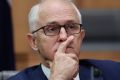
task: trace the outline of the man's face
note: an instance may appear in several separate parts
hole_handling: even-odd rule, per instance
[[[40,11],[39,21],[40,19],[40,24],[39,28],[43,26],[45,26],[49,24],[54,24],[52,23],[62,25],[73,23],[80,23],[80,20],[78,14],[72,5],[56,4],[53,3],[52,5],[45,5],[47,6],[43,7],[41,13]],[[57,35],[53,36],[49,36],[45,35],[43,30],[38,31],[37,34],[36,43],[37,41],[37,46],[39,49],[40,53],[44,59],[51,60],[51,62],[54,58],[54,56],[59,46],[62,42],[66,41],[69,36],[72,36],[68,34],[67,34],[65,29],[63,28],[61,28],[60,33]],[[81,31],[79,34],[75,34],[73,35],[74,37],[73,41],[68,45],[65,52],[68,53],[72,53],[77,54],[78,57],[79,55],[80,45],[81,45],[83,38],[84,34],[85,33]]]

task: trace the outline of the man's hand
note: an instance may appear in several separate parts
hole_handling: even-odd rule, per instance
[[[67,46],[73,41],[74,37],[75,36],[69,36],[67,40],[61,43],[56,53],[55,54],[54,59],[52,63],[50,62],[51,73],[50,80],[71,80],[75,77],[76,77],[77,72],[78,74],[78,70],[79,64],[78,66],[79,62],[78,57],[75,53],[65,53]]]

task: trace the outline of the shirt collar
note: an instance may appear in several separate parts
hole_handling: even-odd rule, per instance
[[[41,65],[42,69],[44,73],[49,80],[50,77],[50,69],[43,65]],[[74,80],[80,80],[79,76],[79,72],[76,77],[75,76]]]

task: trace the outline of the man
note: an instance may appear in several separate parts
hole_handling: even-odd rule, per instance
[[[27,34],[28,39],[31,47],[36,51],[38,51],[40,55],[42,60],[41,64],[24,70],[15,76],[9,79],[10,80],[120,80],[120,63],[109,61],[88,60],[80,60],[79,62],[80,49],[82,41],[85,35],[85,32],[83,28],[82,29],[82,24],[81,15],[75,5],[69,0],[43,0],[42,2],[34,6],[31,10],[29,16],[30,33]]]

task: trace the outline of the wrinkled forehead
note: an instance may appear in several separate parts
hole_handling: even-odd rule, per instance
[[[78,10],[73,3],[68,0],[48,0],[44,1],[41,5],[38,6],[40,7],[39,10],[39,18],[41,23],[44,23],[45,21],[49,22],[53,21],[57,21],[59,17],[59,21],[63,19],[69,20],[73,19],[72,20],[79,22],[81,22],[81,16]]]

